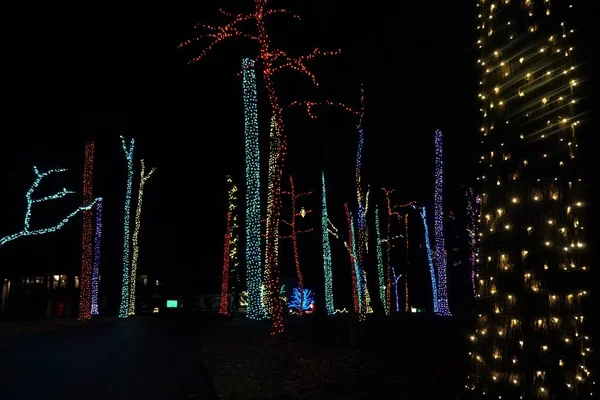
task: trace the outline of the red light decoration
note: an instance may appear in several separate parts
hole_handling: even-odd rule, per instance
[[[231,212],[227,212],[227,217],[226,228],[224,242],[223,267],[222,278],[221,296],[220,303],[219,314],[227,316],[229,315],[228,302],[228,290],[229,274],[230,252],[230,242],[231,220],[232,216]]]
[[[92,235],[93,225],[93,213],[92,209],[84,209],[83,214],[82,247],[82,261],[80,279],[79,320],[91,319],[91,294],[93,255]],[[83,179],[83,206],[87,207],[92,205],[94,201],[92,184],[93,178],[94,148],[94,142],[86,142],[85,147]]]
[[[284,332],[283,317],[283,305],[279,298],[280,278],[277,251],[277,238],[275,234],[280,221],[281,201],[281,181],[287,153],[287,133],[285,129],[283,118],[283,108],[276,93],[273,78],[274,74],[286,69],[294,70],[306,76],[318,87],[318,83],[313,73],[307,68],[305,62],[323,56],[338,54],[340,51],[326,52],[315,49],[308,55],[296,57],[290,57],[285,51],[273,47],[270,36],[266,28],[266,17],[281,14],[291,15],[294,19],[301,19],[298,15],[292,14],[284,9],[267,9],[268,0],[254,0],[254,12],[246,14],[234,14],[220,10],[224,16],[228,17],[229,21],[219,26],[200,24],[195,26],[203,29],[208,33],[183,42],[179,45],[179,49],[205,38],[208,42],[207,46],[195,57],[188,62],[192,64],[200,61],[219,43],[229,38],[245,38],[257,42],[260,46],[257,61],[262,67],[263,79],[279,139],[279,148],[273,173],[270,178],[270,188],[273,201],[267,211],[267,229],[269,240],[267,240],[265,273],[267,290],[272,298],[272,334]],[[253,21],[256,29],[255,33],[247,33],[243,31],[243,26]]]
[[[296,271],[298,279],[298,283],[300,294],[300,304],[304,304],[304,289],[303,276],[300,268],[299,255],[297,243],[297,235],[301,233],[306,233],[312,231],[314,228],[310,228],[302,230],[298,230],[296,226],[296,219],[299,217],[304,218],[308,214],[312,212],[312,210],[305,210],[302,206],[301,210],[297,210],[297,205],[296,201],[300,198],[312,194],[312,191],[301,193],[296,193],[292,176],[290,175],[289,182],[290,180],[290,191],[285,191],[281,193],[284,195],[289,195],[291,200],[291,213],[292,215],[289,221],[282,218],[281,221],[285,224],[290,227],[291,231],[290,235],[279,236],[279,239],[292,239]],[[303,307],[300,307],[298,313],[299,317],[303,315]]]

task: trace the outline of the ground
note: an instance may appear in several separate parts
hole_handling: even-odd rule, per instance
[[[268,336],[268,323],[258,323],[241,318],[225,319],[208,325],[203,344],[204,359],[221,399],[401,399],[405,400],[429,398],[439,400],[455,400],[462,392],[467,371],[464,326],[455,320],[412,315],[395,318],[376,318],[359,325],[353,324],[347,315],[333,318],[305,317],[303,321],[296,317],[286,321],[286,333],[276,336]]]
[[[0,400],[23,399],[100,400],[135,399],[152,400],[215,399],[214,388],[202,361],[200,352],[202,325],[197,319],[181,318],[135,317],[124,320],[107,320],[102,323],[81,324],[70,320],[59,322],[15,323],[12,328],[19,328],[20,334],[7,335],[7,323],[0,324],[0,331],[6,332],[0,340]],[[37,326],[33,333],[22,326]],[[46,330],[43,326],[56,328]]]

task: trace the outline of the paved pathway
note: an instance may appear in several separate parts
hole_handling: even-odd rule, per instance
[[[135,317],[130,319],[69,329],[62,331],[7,339],[0,342],[0,400],[22,399],[99,400],[135,399],[145,400],[216,399],[214,387],[200,357],[201,324],[189,318],[185,319],[141,317]]]

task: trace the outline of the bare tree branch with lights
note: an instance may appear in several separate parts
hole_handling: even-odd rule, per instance
[[[52,174],[62,173],[68,171],[65,169],[52,169],[45,172],[40,172],[34,165],[33,170],[36,177],[26,194],[26,207],[24,221],[24,226],[22,230],[13,234],[0,238],[0,247],[11,241],[15,240],[22,237],[29,236],[40,235],[54,232],[60,229],[69,222],[69,220],[82,211],[90,210],[94,206],[99,199],[95,199],[84,206],[79,207],[70,213],[55,225],[50,227],[35,229],[31,229],[31,221],[33,205],[52,200],[56,200],[75,193],[64,188],[57,193],[39,198],[32,198],[33,194],[44,178]]]
[[[269,0],[254,0],[254,10],[250,13],[232,13],[220,10],[221,14],[229,20],[221,25],[197,24],[196,28],[204,29],[204,33],[181,43],[180,48],[188,46],[199,41],[207,41],[206,45],[199,55],[191,59],[189,63],[196,63],[204,59],[216,45],[228,39],[235,38],[243,38],[255,42],[259,45],[257,60],[262,69],[263,79],[268,96],[272,115],[275,122],[279,145],[278,153],[273,155],[275,159],[275,171],[270,177],[270,188],[273,200],[267,211],[268,238],[266,252],[267,262],[265,266],[266,271],[268,291],[273,296],[278,295],[280,276],[277,254],[277,241],[274,235],[280,222],[281,198],[281,181],[287,153],[287,132],[285,128],[283,116],[283,107],[278,97],[275,89],[274,78],[279,72],[286,70],[296,71],[307,77],[315,87],[320,86],[313,72],[308,69],[307,63],[319,57],[339,54],[339,51],[322,51],[318,48],[306,55],[293,57],[283,50],[273,46],[270,34],[266,27],[266,21],[269,17],[279,15],[287,15],[299,21],[299,16],[284,9],[271,9],[267,7]],[[283,332],[283,307],[274,297],[272,315],[272,334]],[[247,31],[245,25],[250,25],[254,27],[252,32]]]
[[[297,200],[301,198],[312,194],[312,191],[300,193],[296,192],[292,176],[290,175],[290,191],[283,191],[282,194],[290,197],[291,205],[290,204],[291,218],[288,220],[282,218],[281,222],[290,227],[290,235],[279,235],[278,239],[291,239],[293,247],[296,272],[298,279],[298,285],[300,293],[300,304],[304,304],[304,287],[303,276],[300,267],[299,255],[297,241],[298,234],[311,232],[314,228],[310,228],[301,230],[297,229],[296,220],[298,218],[304,218],[314,210],[307,210],[302,206],[299,210],[297,207]],[[303,311],[301,307],[298,312],[299,317],[303,315]]]

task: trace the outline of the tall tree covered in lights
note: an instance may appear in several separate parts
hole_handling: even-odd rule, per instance
[[[78,318],[82,320],[91,318],[91,294],[93,262],[92,232],[93,226],[93,209],[83,211],[82,246],[82,263],[80,277],[80,288],[79,309]],[[84,158],[83,185],[83,205],[93,204],[93,185],[94,142],[89,142],[85,143]]]
[[[230,175],[226,177],[229,185],[228,196],[228,207],[226,217],[226,224],[224,246],[221,295],[219,313],[220,315],[229,315],[229,311],[230,305],[228,301],[230,292],[229,287],[231,279],[230,274],[233,266],[237,261],[237,239],[235,232],[237,229],[237,215],[236,211],[237,205],[237,193],[238,189]]]
[[[322,221],[321,225],[322,231],[322,244],[323,264],[325,279],[325,304],[328,315],[333,315],[335,310],[334,303],[332,277],[332,259],[330,242],[329,237],[330,233],[329,231],[328,218],[327,201],[325,179],[325,175],[322,171]]]
[[[94,261],[92,273],[91,290],[91,315],[98,315],[99,313],[98,299],[99,295],[99,272],[101,256],[101,247],[102,225],[102,200],[100,197],[96,203],[95,211],[96,217],[96,222],[94,240]]]
[[[124,207],[124,226],[123,259],[122,278],[121,299],[119,311],[119,318],[127,318],[129,314],[130,290],[130,223],[131,195],[133,183],[133,162],[134,140],[132,137],[128,146],[124,137],[121,136],[122,147],[126,158],[127,172],[126,187]]]
[[[141,225],[141,219],[143,199],[145,184],[156,170],[156,168],[153,168],[146,174],[144,158],[140,162],[141,168],[136,211],[134,223],[134,232],[132,238],[133,255],[131,265],[130,288],[130,296],[128,312],[129,315],[135,315],[136,293],[137,271],[138,267],[139,251],[139,236]]]
[[[435,257],[437,268],[437,288],[438,308],[437,313],[446,316],[451,316],[448,300],[447,275],[446,269],[447,259],[445,244],[444,220],[443,183],[443,149],[442,132],[436,129],[435,136],[435,179],[434,202],[434,224],[435,246]]]
[[[282,15],[289,15],[298,20],[299,16],[290,13],[284,9],[272,9],[268,7],[269,0],[254,0],[254,11],[246,14],[234,14],[221,10],[222,14],[230,20],[219,26],[200,24],[196,25],[205,30],[206,34],[185,41],[178,47],[183,47],[204,39],[208,43],[198,56],[193,58],[189,63],[195,63],[202,60],[217,44],[231,38],[244,38],[258,43],[259,47],[257,61],[260,65],[263,79],[269,100],[270,110],[276,124],[279,146],[279,151],[276,157],[276,168],[271,178],[273,198],[273,202],[267,211],[267,222],[270,239],[266,243],[267,265],[265,266],[269,280],[265,283],[274,299],[278,294],[280,277],[277,252],[277,241],[274,236],[280,222],[281,192],[281,183],[284,166],[287,154],[287,131],[285,127],[283,115],[283,107],[277,95],[275,88],[274,77],[278,72],[288,69],[299,72],[309,78],[314,85],[319,86],[315,76],[307,67],[306,62],[320,56],[337,54],[339,52],[322,52],[317,48],[307,55],[295,57],[291,57],[285,51],[273,46],[270,34],[266,26],[267,21],[271,16]],[[272,333],[279,333],[283,331],[283,307],[279,301],[273,301],[272,312]],[[246,32],[243,27],[251,22],[255,28],[253,32]],[[253,313],[260,314],[259,310],[252,309]]]
[[[582,176],[585,171],[577,141],[586,115],[583,101],[586,77],[581,75],[577,47],[582,1],[514,1],[490,2],[477,0],[480,83],[479,99],[482,122],[476,142],[480,144],[478,180],[480,184],[481,207],[479,231],[480,253],[477,277],[477,309],[476,329],[471,338],[474,347],[469,354],[472,360],[472,369],[467,386],[474,398],[511,398],[561,400],[592,398],[596,395],[588,359],[592,350],[587,321],[590,256],[585,234],[591,222],[586,183]]]

